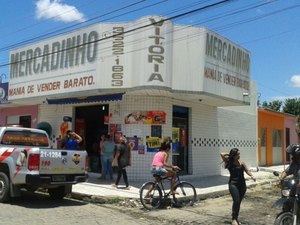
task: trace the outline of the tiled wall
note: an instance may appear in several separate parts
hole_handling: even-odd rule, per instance
[[[145,110],[154,111],[162,111],[166,112],[166,124],[162,126],[162,136],[171,136],[172,110],[172,103],[169,98],[161,97],[134,96],[124,96],[122,104],[122,119],[124,119],[125,115],[134,111],[141,111]],[[128,168],[129,178],[137,180],[142,180],[151,179],[150,171],[152,159],[154,153],[145,151],[145,154],[140,154],[136,151],[132,151],[132,166]],[[133,124],[131,125],[127,124],[123,126],[124,134],[130,137],[135,135],[144,139],[144,144],[146,136],[151,136],[151,125],[147,124],[142,125],[140,124]]]
[[[110,123],[121,123],[123,132],[127,137],[136,136],[144,138],[151,135],[151,125],[143,124],[124,125],[124,119],[125,115],[133,111],[146,110],[158,110],[166,112],[166,125],[162,125],[162,136],[171,136],[172,126],[172,106],[176,105],[190,108],[189,129],[189,138],[188,142],[189,148],[189,170],[192,175],[198,175],[203,176],[216,175],[224,172],[221,164],[220,151],[224,151],[228,152],[231,148],[236,147],[240,149],[242,159],[250,166],[257,166],[257,136],[256,131],[257,123],[255,114],[248,113],[246,107],[244,112],[238,108],[232,107],[218,108],[200,103],[176,100],[166,97],[134,96],[124,94],[122,102],[110,102]],[[150,167],[152,159],[154,153],[145,151],[145,154],[140,154],[136,151],[132,151],[132,165],[128,170],[129,180],[144,180],[151,179]],[[59,128],[62,121],[63,116],[67,115],[72,116],[72,106],[66,105],[40,105],[40,121],[48,121],[53,127],[54,139],[60,132]]]

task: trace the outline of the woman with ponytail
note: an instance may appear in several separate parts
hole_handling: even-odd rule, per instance
[[[240,153],[239,149],[235,148],[234,148],[230,150],[229,154],[227,153],[222,153],[220,154],[222,159],[225,164],[225,168],[229,170],[230,176],[228,184],[229,188],[229,191],[232,197],[233,202],[232,207],[232,225],[239,225],[238,216],[239,216],[240,206],[245,194],[247,189],[244,175],[244,171],[248,175],[254,180],[252,181],[256,181],[251,172],[246,165],[241,159],[240,161]]]

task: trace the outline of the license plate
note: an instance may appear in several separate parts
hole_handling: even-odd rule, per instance
[[[52,181],[55,182],[61,182],[66,181],[66,177],[63,175],[56,175],[52,176]]]

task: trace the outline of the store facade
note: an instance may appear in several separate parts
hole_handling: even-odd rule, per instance
[[[128,170],[130,179],[138,180],[150,178],[149,170],[153,154],[157,151],[162,140],[167,137],[172,141],[172,161],[182,168],[184,174],[199,176],[217,175],[223,172],[219,153],[238,146],[250,166],[257,166],[257,129],[256,86],[250,79],[250,52],[206,28],[176,25],[162,17],[156,16],[149,16],[130,23],[102,23],[82,28],[73,32],[42,41],[11,51],[10,60],[9,102],[24,107],[31,105],[38,108],[37,124],[44,122],[51,124],[53,147],[58,147],[63,130],[67,127],[73,129],[84,137],[84,147],[92,158],[97,158],[96,149],[100,134],[109,133],[116,139],[125,134],[132,148],[132,165]],[[97,161],[90,170],[97,172]]]

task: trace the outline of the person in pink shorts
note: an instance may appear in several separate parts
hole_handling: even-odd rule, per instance
[[[170,164],[168,164],[168,160],[170,153],[171,149],[170,144],[166,143],[163,143],[161,147],[161,151],[157,152],[154,156],[153,158],[152,165],[151,173],[154,175],[166,176],[171,177],[171,188],[170,195],[171,193],[173,195],[177,193],[174,190],[175,183],[176,179],[176,172],[181,169],[177,166],[174,166]]]

